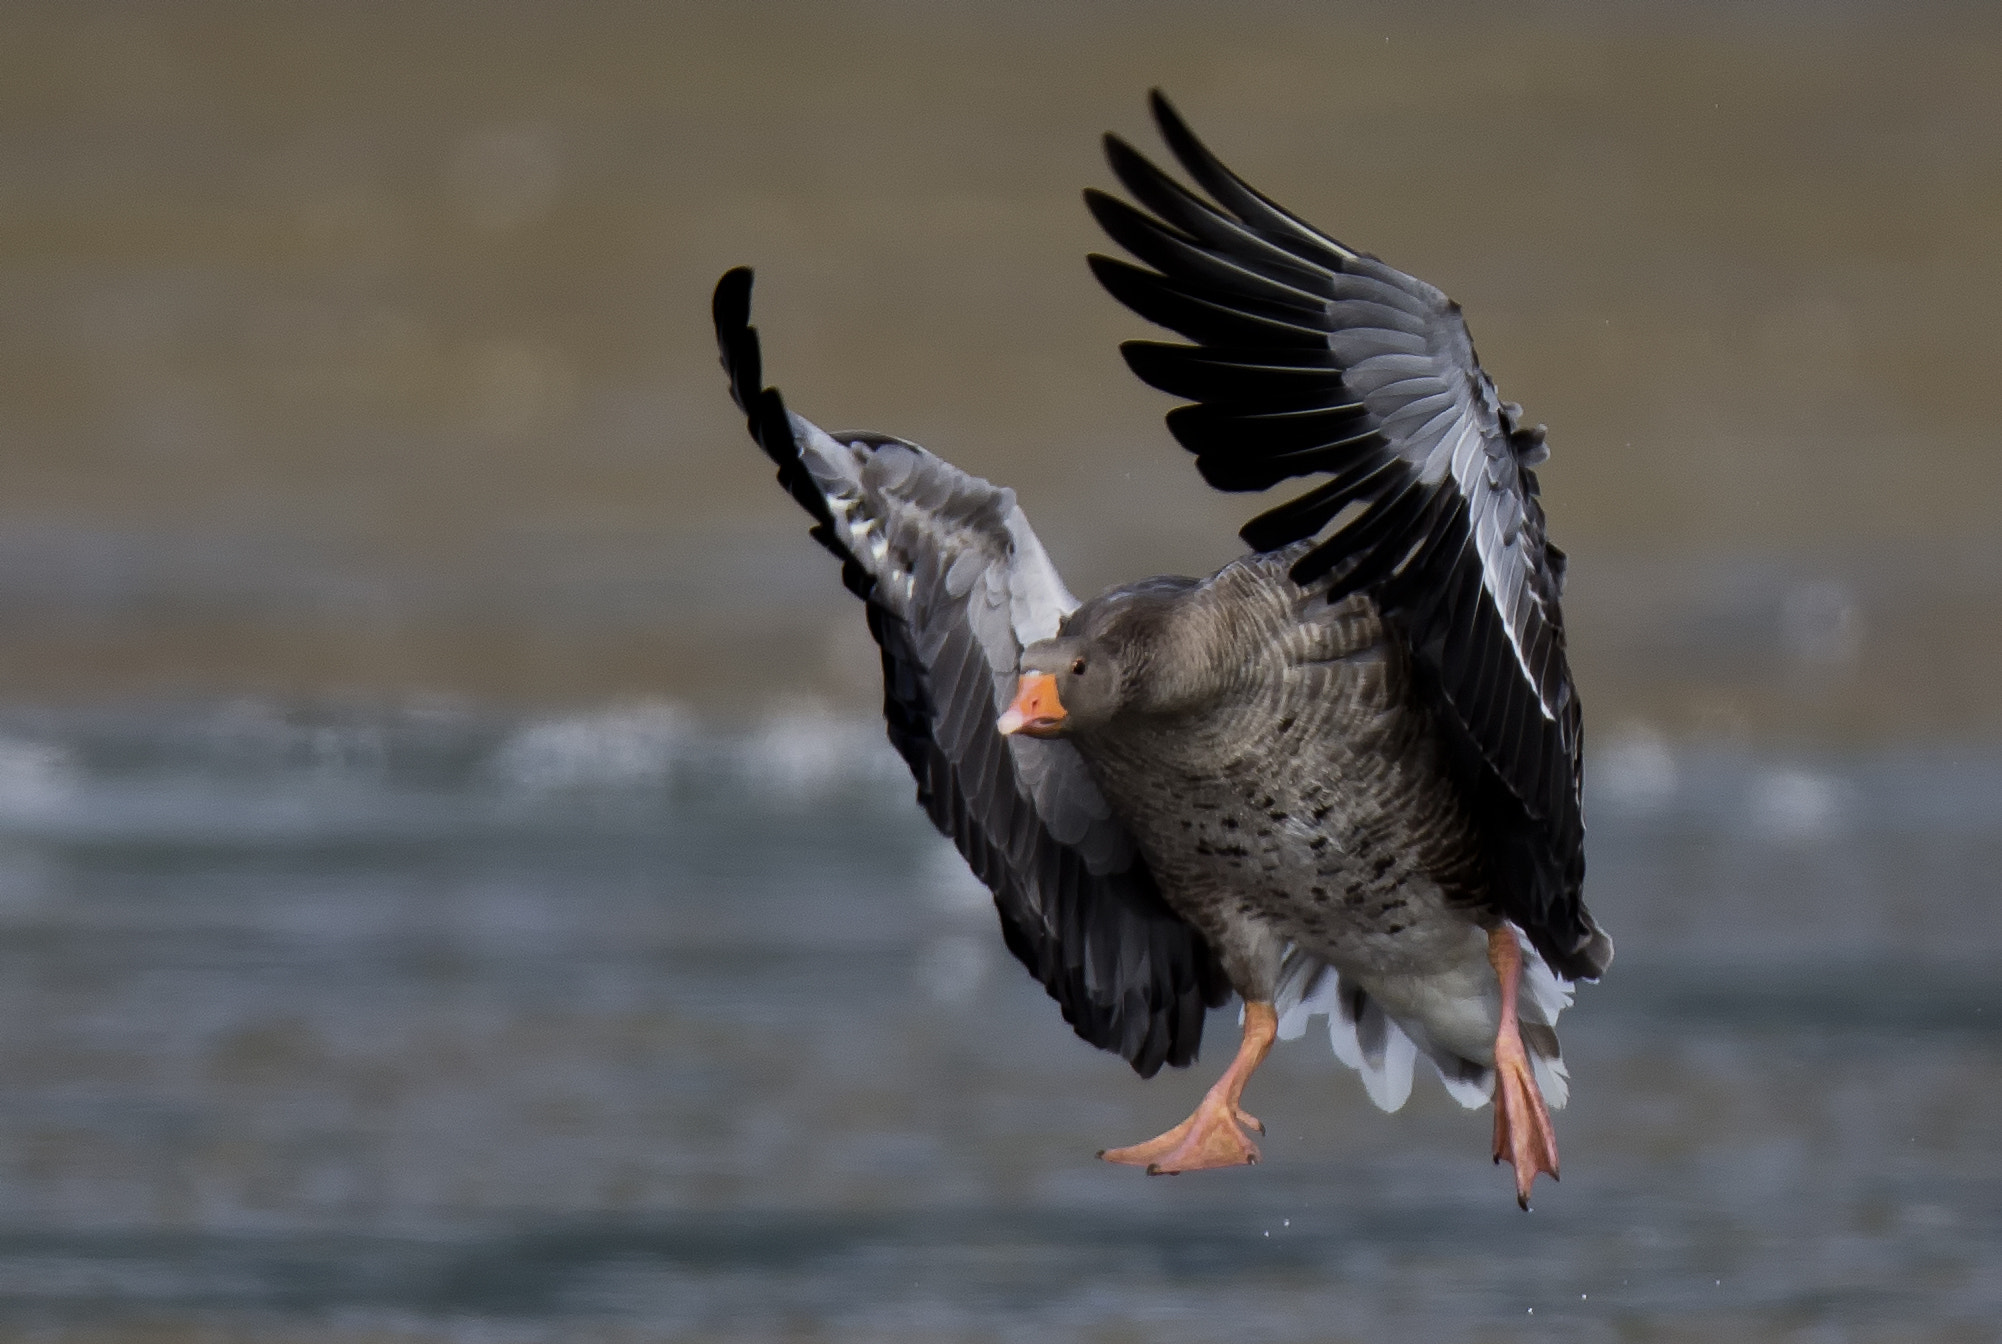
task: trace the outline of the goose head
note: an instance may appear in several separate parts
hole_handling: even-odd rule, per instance
[[[1022,654],[1017,695],[997,724],[1002,735],[1057,737],[1101,727],[1117,715],[1124,701],[1121,671],[1115,650],[1083,635],[1060,636],[1031,645]]]
[[[1214,644],[1220,627],[1190,600],[1201,586],[1195,579],[1165,575],[1116,588],[1084,604],[1065,619],[1056,637],[1031,644],[1021,654],[1017,695],[997,724],[1003,734],[1053,737],[1095,732],[1123,716],[1172,714],[1193,709],[1215,690]]]

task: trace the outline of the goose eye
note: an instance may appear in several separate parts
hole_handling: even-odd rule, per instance
[[[1072,664],[1070,670],[1073,675],[1081,675],[1085,672],[1086,666],[1086,660],[1082,658],[1078,658]]]

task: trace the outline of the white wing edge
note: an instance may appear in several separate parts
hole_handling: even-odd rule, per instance
[[[880,449],[857,449],[842,442],[794,412],[790,418],[806,464],[834,513],[838,538],[880,579],[888,544],[881,521],[860,511],[864,501],[863,466]],[[1010,626],[1020,647],[1055,636],[1063,619],[1080,604],[1068,589],[1009,488],[995,487],[1002,497],[1011,551],[1007,572]],[[933,457],[918,445],[905,445],[914,454]]]
[[[1008,511],[1006,523],[1013,545],[1014,556],[1010,567],[1011,622],[1022,647],[1056,636],[1061,621],[1079,606],[1078,599],[1069,591],[1018,503]]]

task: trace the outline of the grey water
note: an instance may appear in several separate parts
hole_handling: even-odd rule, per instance
[[[1489,1113],[1461,1111],[1424,1079],[1401,1114],[1377,1113],[1316,1032],[1280,1047],[1247,1098],[1270,1130],[1257,1168],[1153,1180],[1092,1156],[1177,1120],[1229,1053],[1234,1014],[1214,1014],[1202,1063],[1148,1082],[1078,1041],[1002,947],[984,894],[910,804],[911,787],[874,724],[804,702],[731,723],[651,701],[539,717],[439,699],[392,708],[242,700],[6,713],[0,739],[0,1338],[887,1340],[1985,1340],[2002,1338],[2002,911],[1992,877],[2002,853],[2002,748],[1803,755],[1629,737],[1592,757],[1591,894],[1621,953],[1562,1021],[1574,1100],[1558,1117],[1564,1176],[1521,1214],[1487,1155]]]

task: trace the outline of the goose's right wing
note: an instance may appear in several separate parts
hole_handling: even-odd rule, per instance
[[[1560,599],[1566,561],[1547,538],[1534,467],[1545,456],[1541,431],[1523,429],[1478,362],[1460,308],[1434,287],[1333,240],[1251,188],[1201,143],[1157,90],[1151,103],[1165,141],[1209,200],[1184,187],[1115,136],[1106,140],[1112,168],[1143,209],[1096,191],[1086,197],[1099,223],[1146,267],[1095,255],[1092,269],[1113,294],[1139,314],[1188,338],[1191,345],[1131,341],[1121,348],[1141,379],[1190,401],[1167,419],[1209,483],[1223,490],[1262,491],[1292,477],[1316,478],[1315,488],[1256,517],[1239,534],[1258,552],[1273,552],[1313,538],[1290,572],[1301,585],[1327,580],[1329,601],[1365,591],[1407,638],[1423,693],[1452,747],[1457,775],[1489,842],[1500,914],[1522,927],[1551,966],[1567,977],[1597,978],[1613,950],[1585,907],[1580,707],[1567,662]]]
[[[881,650],[889,737],[917,779],[919,802],[994,894],[1008,948],[1040,979],[1081,1038],[1124,1056],[1142,1076],[1195,1059],[1206,1008],[1221,1004],[1230,988],[1202,936],[1166,907],[1143,860],[1069,742],[999,735],[996,720],[1014,695],[1021,648],[1053,634],[1075,604],[1009,491],[967,474],[914,444],[875,434],[830,435],[787,411],[776,389],[763,387],[758,337],[748,321],[752,275],[739,267],[717,285],[713,311],[723,362],[754,438],[778,466],[778,480],[815,520],[811,535],[841,560],[844,583],[866,603],[868,626]]]

